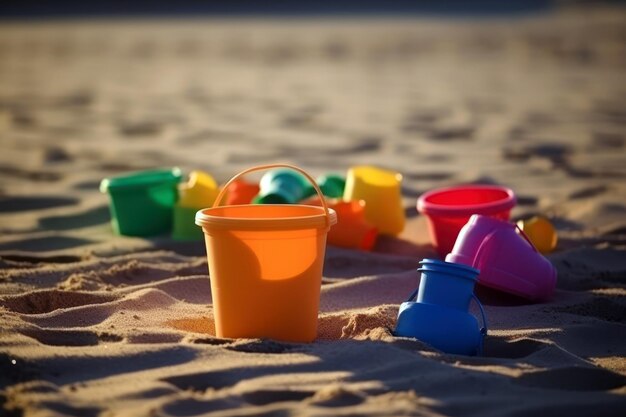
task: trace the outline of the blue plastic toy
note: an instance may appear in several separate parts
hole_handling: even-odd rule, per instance
[[[412,293],[408,300],[400,306],[395,333],[398,336],[417,338],[446,353],[468,355],[482,355],[483,340],[487,332],[487,325],[484,311],[480,302],[473,292],[474,285],[479,274],[479,270],[460,264],[447,262],[431,259],[425,259],[420,262],[421,281],[418,289]],[[468,312],[470,303],[473,298],[478,305],[482,314],[483,328],[479,327],[477,319]],[[417,301],[411,301],[417,296]]]

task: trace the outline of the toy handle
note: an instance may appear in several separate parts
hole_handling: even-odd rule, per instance
[[[286,164],[268,164],[266,165],[261,165],[249,168],[242,171],[231,178],[222,188],[215,200],[212,207],[215,208],[219,206],[230,184],[242,176],[251,172],[275,168],[286,168],[294,170],[303,175],[313,186],[321,201],[325,214],[327,228],[330,227],[330,213],[326,201],[320,188],[312,177],[302,169],[292,165]]]
[[[486,335],[488,331],[486,316],[482,305],[480,301],[476,295],[472,293],[472,297],[478,306],[479,307],[482,319],[483,326],[480,330],[481,335],[480,344],[478,350],[478,355],[481,356],[483,355],[483,350],[484,338]]]

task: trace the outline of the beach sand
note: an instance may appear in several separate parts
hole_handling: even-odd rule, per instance
[[[492,19],[310,20],[122,20],[0,24],[0,406],[8,416],[184,416],[207,415],[520,416],[524,415],[621,416],[626,414],[626,116],[626,11],[572,8],[539,15]],[[205,248],[203,242],[178,242],[165,237],[142,239],[112,235],[106,196],[97,191],[101,178],[133,170],[169,166],[206,170],[222,182],[246,167],[269,162],[292,162],[315,174],[345,171],[354,164],[374,164],[401,172],[408,224],[401,237],[381,237],[373,253],[327,247],[322,288],[318,340],[308,345],[263,340],[229,340],[215,337]],[[549,258],[560,274],[554,298],[536,305],[494,291],[476,290],[485,306],[490,328],[483,358],[444,354],[416,340],[392,337],[398,306],[420,283],[416,268],[421,258],[434,256],[424,217],[415,212],[416,197],[431,188],[467,182],[504,184],[514,189],[519,199],[513,219],[543,214],[557,226],[561,241]]]

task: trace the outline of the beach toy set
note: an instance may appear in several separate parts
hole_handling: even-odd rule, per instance
[[[343,247],[371,250],[379,233],[395,235],[403,231],[405,219],[401,196],[401,174],[371,166],[351,167],[345,178],[335,174],[322,175],[315,180],[297,166],[274,164],[250,168],[237,174],[222,187],[207,173],[193,170],[185,183],[178,168],[139,172],[103,180],[100,189],[109,194],[113,228],[118,235],[149,236],[171,232],[175,239],[204,239],[207,249],[217,337],[234,338],[267,338],[295,342],[308,342],[315,339],[323,263],[327,243]],[[521,221],[516,225],[508,221],[516,200],[513,191],[505,187],[489,185],[467,185],[434,190],[423,194],[417,201],[417,209],[427,217],[432,240],[437,252],[446,260],[425,259],[420,261],[420,287],[400,306],[395,335],[420,339],[445,352],[468,355],[481,354],[487,327],[484,311],[473,291],[476,283],[532,300],[543,300],[552,295],[556,284],[556,270],[537,248],[546,254],[556,246],[556,232],[546,218],[534,218]],[[258,184],[248,182],[242,177],[258,170],[267,170]],[[481,311],[480,323],[468,310],[473,299]]]
[[[212,205],[218,193],[224,190],[224,206],[255,204],[296,204],[311,198],[309,204],[320,206],[322,201],[336,211],[339,225],[328,234],[328,243],[337,246],[368,251],[372,249],[379,233],[397,234],[403,230],[405,220],[401,197],[401,174],[369,166],[350,167],[346,177],[336,174],[327,173],[318,177],[314,185],[321,190],[321,197],[314,197],[316,190],[307,177],[294,169],[274,168],[264,174],[258,184],[239,177],[220,188],[214,178],[202,171],[192,171],[187,182],[182,182],[180,169],[137,172],[102,180],[101,191],[109,194],[114,233],[122,235],[146,237],[171,233],[173,238],[179,240],[202,240],[202,232],[193,222],[197,211]]]
[[[557,277],[556,269],[540,252],[535,246],[535,241],[547,253],[556,247],[556,232],[547,219],[532,219],[515,224],[509,222],[510,212],[516,202],[515,194],[509,188],[489,185],[470,185],[438,189],[423,194],[417,201],[418,211],[427,216],[432,241],[438,253],[445,258],[445,262],[426,258],[421,263],[421,276],[419,289],[410,296],[408,301],[400,306],[395,332],[397,336],[412,337],[422,340],[447,353],[470,355],[481,354],[483,341],[487,331],[486,318],[481,304],[472,291],[476,283],[534,301],[547,299],[554,293]],[[476,301],[482,316],[482,327],[478,326],[476,319],[467,312],[471,299]],[[530,239],[526,232],[532,233],[534,240]]]
[[[372,249],[379,233],[397,235],[404,229],[405,216],[401,195],[401,187],[402,177],[399,173],[371,166],[357,166],[349,169],[346,178],[336,174],[326,174],[317,178],[316,182],[324,196],[308,198],[316,193],[310,183],[300,173],[287,170],[273,170],[265,174],[261,179],[259,192],[252,201],[259,204],[292,204],[304,201],[306,204],[321,205],[320,198],[324,198],[326,204],[337,212],[338,224],[328,233],[328,243],[336,246],[363,250],[367,251]]]
[[[213,177],[203,171],[192,171],[187,182],[181,182],[182,174],[179,168],[142,171],[104,179],[100,185],[100,191],[109,194],[109,203],[112,227],[116,234],[128,236],[148,237],[172,233],[173,238],[183,240],[202,240],[202,233],[194,223],[195,214],[198,210],[210,206],[216,198],[219,189]]]
[[[510,188],[494,185],[463,185],[433,190],[425,193],[418,199],[417,206],[418,211],[427,217],[432,242],[441,257],[445,257],[446,261],[467,265],[480,270],[479,284],[493,288],[535,301],[548,298],[553,292],[556,284],[556,270],[534,245],[536,241],[547,252],[555,248],[556,242],[556,232],[547,219],[532,219],[520,222],[517,226],[509,222],[510,213],[516,202],[515,194]],[[533,235],[533,240],[525,233],[524,229]]]

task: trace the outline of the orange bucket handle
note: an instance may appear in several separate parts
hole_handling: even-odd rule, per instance
[[[215,208],[219,206],[230,184],[242,176],[251,172],[275,168],[288,168],[298,172],[308,179],[314,188],[321,201],[325,214],[327,228],[330,227],[330,212],[326,201],[321,190],[314,179],[310,175],[300,168],[289,164],[268,164],[266,165],[261,165],[249,168],[242,171],[231,178],[222,188],[215,200],[212,207]]]

